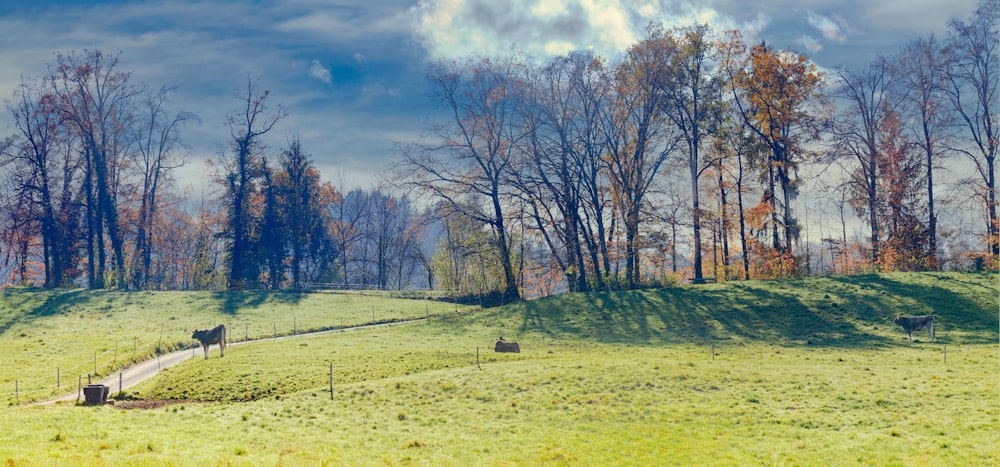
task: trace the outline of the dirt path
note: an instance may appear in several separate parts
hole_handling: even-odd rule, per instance
[[[133,365],[113,375],[92,383],[108,386],[111,395],[130,388],[157,375],[162,369],[171,367],[193,357],[204,358],[204,353],[200,346],[168,353]],[[273,338],[266,338],[247,341],[227,343],[227,347],[232,347],[250,344],[305,337],[310,337],[341,332],[370,329],[425,321],[426,317],[417,319],[349,327],[339,329],[298,334]],[[46,405],[82,399],[82,395],[75,392],[52,400],[36,403],[31,405]],[[214,345],[209,347],[209,358],[219,358],[219,345]]]

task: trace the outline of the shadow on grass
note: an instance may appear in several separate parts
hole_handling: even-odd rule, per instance
[[[96,305],[95,292],[84,289],[66,289],[48,290],[30,288],[23,289],[9,289],[4,291],[2,295],[5,310],[0,311],[0,335],[16,324],[29,324],[40,319],[70,312],[85,306],[91,306]]]
[[[227,315],[235,315],[241,308],[256,308],[264,305],[268,303],[295,304],[300,302],[308,292],[298,291],[225,291],[223,292],[217,292],[212,296],[218,301],[220,312]]]
[[[522,303],[506,308],[511,319],[520,319],[520,332],[538,332],[554,337],[573,337],[609,343],[649,344],[675,342],[709,342],[733,340],[752,340],[791,344],[843,347],[906,345],[905,336],[892,322],[896,314],[934,314],[941,324],[938,338],[949,344],[948,329],[962,330],[964,343],[994,342],[998,324],[996,290],[990,296],[988,282],[976,280],[962,285],[963,275],[917,274],[913,275],[857,276],[766,282],[731,283],[706,286],[610,293],[603,292],[570,294]]]
[[[948,330],[959,330],[983,336],[979,339],[972,337],[964,340],[969,343],[996,343],[995,334],[1000,324],[1000,306],[997,302],[998,290],[989,286],[989,281],[972,281],[970,277],[985,277],[981,275],[961,274],[922,274],[918,275],[876,275],[835,277],[830,279],[846,287],[854,287],[857,294],[871,298],[853,300],[859,309],[878,307],[873,310],[868,310],[867,315],[880,317],[890,325],[897,314],[908,315],[934,315],[938,336],[947,339]],[[907,281],[899,280],[907,276]]]

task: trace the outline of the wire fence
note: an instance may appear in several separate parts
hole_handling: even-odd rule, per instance
[[[131,365],[179,350],[196,350],[201,346],[192,339],[185,342],[172,341],[163,337],[164,324],[156,340],[134,337],[103,344],[82,356],[78,351],[74,360],[75,364],[54,366],[43,368],[37,365],[13,370],[13,378],[0,382],[1,387],[9,387],[9,391],[0,390],[0,400],[8,406],[47,400],[77,391],[79,385],[94,383],[120,372]],[[432,314],[428,306],[424,307],[423,314],[418,311],[404,313],[400,310],[379,310],[374,304],[370,310],[370,316],[351,316],[349,320],[343,315],[326,319],[316,318],[304,320],[294,316],[283,320],[273,320],[267,323],[233,321],[220,323],[226,326],[228,344],[273,339],[302,334],[424,319],[429,320],[443,314],[459,313],[470,310],[469,306],[461,306],[456,302],[454,310]]]

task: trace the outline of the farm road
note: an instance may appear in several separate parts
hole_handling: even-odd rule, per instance
[[[92,384],[101,384],[109,387],[109,393],[112,395],[119,391],[128,389],[158,374],[161,370],[178,364],[194,356],[205,356],[200,345],[194,347],[165,354],[136,364],[121,371],[105,378]],[[426,317],[417,319],[397,321],[393,322],[355,326],[331,330],[302,333],[274,338],[265,338],[246,341],[228,343],[226,347],[240,346],[248,344],[322,335],[354,330],[370,329],[425,321]],[[39,403],[44,405],[75,400],[81,396],[75,392],[59,398]],[[219,349],[217,344],[209,347],[209,358],[218,358]]]

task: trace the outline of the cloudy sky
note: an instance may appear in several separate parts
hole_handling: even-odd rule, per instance
[[[172,111],[194,111],[202,121],[185,128],[183,136],[190,148],[191,161],[180,175],[187,184],[200,185],[204,168],[200,161],[224,149],[227,141],[226,114],[237,108],[236,92],[250,74],[272,93],[272,104],[283,104],[290,113],[266,140],[275,149],[285,146],[292,136],[298,135],[326,179],[350,188],[371,186],[394,155],[393,143],[415,139],[435,112],[429,105],[425,74],[427,64],[437,58],[504,52],[513,44],[535,58],[589,47],[610,58],[638,39],[650,20],[676,26],[707,22],[717,30],[740,28],[749,42],[764,39],[778,47],[803,51],[825,68],[862,66],[880,52],[892,52],[911,38],[930,33],[945,34],[948,18],[969,16],[977,0],[810,0],[706,0],[698,2],[671,0],[301,0],[272,1],[192,0],[127,1],[5,0],[0,4],[0,99],[8,100],[21,78],[41,77],[57,53],[96,48],[106,52],[121,51],[121,69],[133,72],[133,79],[150,87],[177,86],[171,101]],[[14,132],[9,111],[0,113],[0,138]]]

